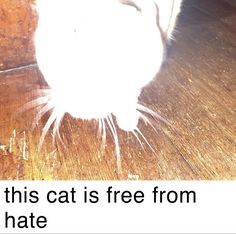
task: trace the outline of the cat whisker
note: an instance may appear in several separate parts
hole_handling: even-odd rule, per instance
[[[154,119],[159,120],[163,122],[168,125],[170,125],[170,123],[165,119],[155,112],[147,107],[139,103],[137,105],[137,110],[148,114],[152,116]]]
[[[102,134],[103,129],[102,128],[102,120],[100,117],[98,120],[98,135],[101,136]]]
[[[54,108],[54,106],[52,102],[50,102],[48,103],[40,109],[36,116],[32,125],[32,130],[34,130],[38,123],[41,118],[49,111]]]
[[[101,123],[102,133],[102,151],[103,153],[106,147],[106,127],[105,120],[103,119],[101,119]]]
[[[118,136],[116,128],[112,118],[113,117],[109,115],[106,119],[107,119],[108,125],[112,133],[115,144],[115,148],[117,160],[117,165],[119,173],[123,172],[122,171],[121,162],[121,157],[120,148]]]
[[[40,97],[39,97],[33,100],[28,102],[21,107],[17,112],[18,113],[22,113],[27,111],[33,108],[49,103],[51,99],[51,96],[42,96]]]
[[[53,144],[55,144],[56,135],[57,136],[58,136],[63,145],[64,145],[64,141],[63,143],[60,133],[60,127],[62,120],[64,116],[64,113],[63,112],[59,112],[58,114],[57,112],[57,116],[56,119],[54,123],[53,132]]]
[[[144,140],[152,151],[155,153],[155,151],[149,142],[139,128],[138,127],[135,129]]]
[[[131,133],[133,134],[138,141],[143,150],[144,150],[144,148],[143,144],[138,135],[135,131],[134,129]]]
[[[33,92],[35,93],[39,96],[47,96],[51,95],[51,89],[50,88],[46,88],[44,89],[37,89]]]
[[[57,112],[56,114],[55,110],[53,110],[52,113],[44,127],[41,135],[38,147],[38,152],[40,152],[44,141],[47,134],[54,121],[57,119]]]
[[[154,130],[156,134],[158,133],[156,128],[155,127],[147,117],[139,111],[139,116],[145,123],[146,124],[147,124]]]

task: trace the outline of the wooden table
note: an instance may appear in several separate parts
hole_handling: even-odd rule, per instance
[[[0,179],[13,180],[52,180],[77,179],[88,180],[93,179],[112,180],[121,179],[125,180],[182,179],[236,179],[236,23],[236,9],[223,1],[207,0],[187,0],[184,6],[175,39],[168,51],[168,58],[164,64],[161,72],[156,78],[144,91],[140,100],[170,122],[169,126],[159,121],[152,120],[156,130],[141,122],[139,126],[147,139],[152,146],[153,150],[143,141],[143,149],[135,137],[122,131],[118,131],[122,157],[122,173],[118,173],[114,142],[110,133],[107,137],[107,145],[105,152],[101,152],[101,141],[97,133],[97,123],[78,120],[66,115],[61,126],[60,131],[63,143],[58,138],[54,146],[52,143],[51,128],[40,152],[36,152],[42,128],[48,119],[47,114],[33,132],[31,127],[38,110],[34,109],[19,114],[17,110],[35,97],[33,91],[41,87],[44,83],[35,62],[32,38],[36,23],[36,17],[30,7],[31,0],[0,0],[0,173]]]

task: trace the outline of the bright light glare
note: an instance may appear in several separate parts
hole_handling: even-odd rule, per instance
[[[35,38],[37,60],[40,68],[51,88],[53,100],[59,113],[68,112],[75,117],[85,119],[104,118],[113,113],[117,118],[118,124],[122,129],[132,131],[137,125],[139,116],[137,110],[138,97],[142,88],[151,81],[160,68],[163,56],[163,46],[159,30],[156,24],[156,8],[152,0],[135,0],[141,11],[132,6],[122,4],[117,0],[38,0],[39,23]]]

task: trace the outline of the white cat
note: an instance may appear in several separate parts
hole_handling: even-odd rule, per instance
[[[162,64],[166,41],[170,38],[175,25],[176,19],[181,7],[181,0],[91,0],[37,0],[37,9],[39,16],[38,26],[35,36],[36,55],[39,67],[50,87],[50,91],[45,91],[45,96],[38,99],[38,105],[46,104],[39,114],[39,118],[49,110],[53,110],[52,114],[45,127],[43,133],[43,138],[50,127],[55,120],[55,129],[57,129],[63,116],[67,112],[76,118],[87,119],[97,119],[104,132],[105,121],[115,135],[116,131],[110,114],[115,114],[119,128],[128,131],[136,131],[139,118],[145,118],[141,112],[155,113],[138,103],[138,98],[143,87],[153,79],[159,71]]]

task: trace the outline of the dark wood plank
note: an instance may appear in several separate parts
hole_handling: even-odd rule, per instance
[[[34,0],[13,0],[15,1],[7,0],[0,0],[0,70],[11,68],[35,62],[34,49],[33,40],[32,40],[36,25],[37,19],[36,15],[32,8],[32,4],[34,3]]]

